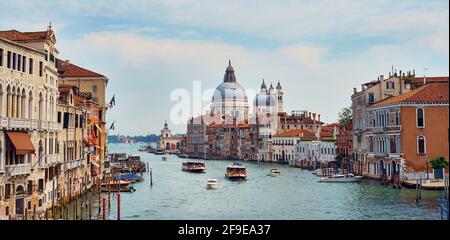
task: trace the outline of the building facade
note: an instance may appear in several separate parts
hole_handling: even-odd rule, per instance
[[[386,99],[370,106],[367,110],[367,135],[369,146],[367,160],[363,167],[363,175],[373,178],[392,180],[396,175],[402,180],[406,180],[422,178],[434,178],[433,170],[429,164],[430,160],[435,157],[442,156],[449,159],[449,152],[447,144],[448,138],[447,132],[449,127],[448,120],[449,116],[448,109],[448,83],[430,83],[398,96]]]
[[[56,152],[57,137],[60,126],[56,121],[56,110],[58,95],[58,77],[55,64],[58,53],[55,35],[50,25],[47,30],[39,32],[21,32],[14,30],[0,31],[0,184],[0,218],[18,218],[26,213],[34,213],[42,215],[46,205],[56,197],[56,191],[49,183],[56,179],[56,167],[61,161]]]

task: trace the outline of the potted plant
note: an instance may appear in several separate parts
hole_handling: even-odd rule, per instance
[[[437,156],[439,157],[432,158],[430,161],[430,163],[432,167],[434,170],[434,175],[435,179],[443,179],[444,173],[443,169],[447,167],[449,163],[448,162],[443,156]]]

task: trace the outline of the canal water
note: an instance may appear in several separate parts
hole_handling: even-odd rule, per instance
[[[167,155],[167,161],[163,161],[161,156],[137,151],[140,146],[136,144],[109,144],[109,153],[125,153],[139,155],[144,162],[148,162],[153,170],[153,186],[150,185],[150,176],[145,174],[145,181],[133,185],[137,191],[132,193],[121,193],[121,220],[171,220],[206,219],[210,220],[257,219],[290,219],[294,220],[299,219],[321,220],[334,219],[341,220],[358,219],[439,219],[439,205],[436,201],[442,193],[441,191],[423,191],[422,202],[418,204],[415,200],[416,196],[415,190],[404,188],[400,190],[371,181],[365,180],[358,183],[322,183],[309,171],[276,164],[243,162],[243,166],[247,167],[248,179],[244,182],[233,182],[226,180],[224,176],[226,167],[233,161],[206,160],[206,173],[200,174],[190,173],[181,171],[181,163],[186,159],[181,159],[174,155]],[[117,197],[113,196],[111,202],[111,211],[107,214],[107,219],[117,219]],[[214,190],[206,190],[206,183],[208,178],[217,178],[220,182],[221,188]],[[283,175],[276,177],[267,176],[269,169],[274,167],[281,169]]]

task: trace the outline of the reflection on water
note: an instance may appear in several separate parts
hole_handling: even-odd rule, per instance
[[[441,192],[423,191],[423,200],[419,205],[415,201],[415,190],[405,189],[398,190],[369,181],[365,181],[358,183],[321,183],[310,171],[302,170],[283,165],[250,163],[242,163],[247,169],[248,179],[244,182],[233,182],[225,179],[225,169],[233,161],[206,161],[206,173],[199,174],[180,171],[183,159],[171,155],[167,155],[167,161],[163,161],[161,156],[137,152],[139,145],[109,144],[110,153],[121,152],[137,154],[153,168],[153,187],[150,186],[149,175],[143,175],[147,180],[135,184],[136,193],[121,193],[121,219],[166,219],[170,220],[187,219],[337,219],[439,219],[439,211],[434,205],[434,200],[440,196]],[[215,178],[219,180],[221,188],[214,190],[206,190],[206,183],[208,178]],[[117,197],[111,199],[111,211],[108,215],[108,219],[116,219]],[[271,168],[278,168],[282,171],[282,175],[277,177],[266,176]]]

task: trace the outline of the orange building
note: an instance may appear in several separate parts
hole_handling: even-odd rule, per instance
[[[392,179],[393,176],[400,176],[400,180],[423,178],[434,178],[434,171],[428,161],[435,157],[442,156],[449,160],[448,132],[449,126],[449,95],[448,82],[444,83],[431,83],[398,96],[385,99],[369,107],[366,112],[367,122],[368,152],[367,159],[363,164],[363,175],[368,177]]]

